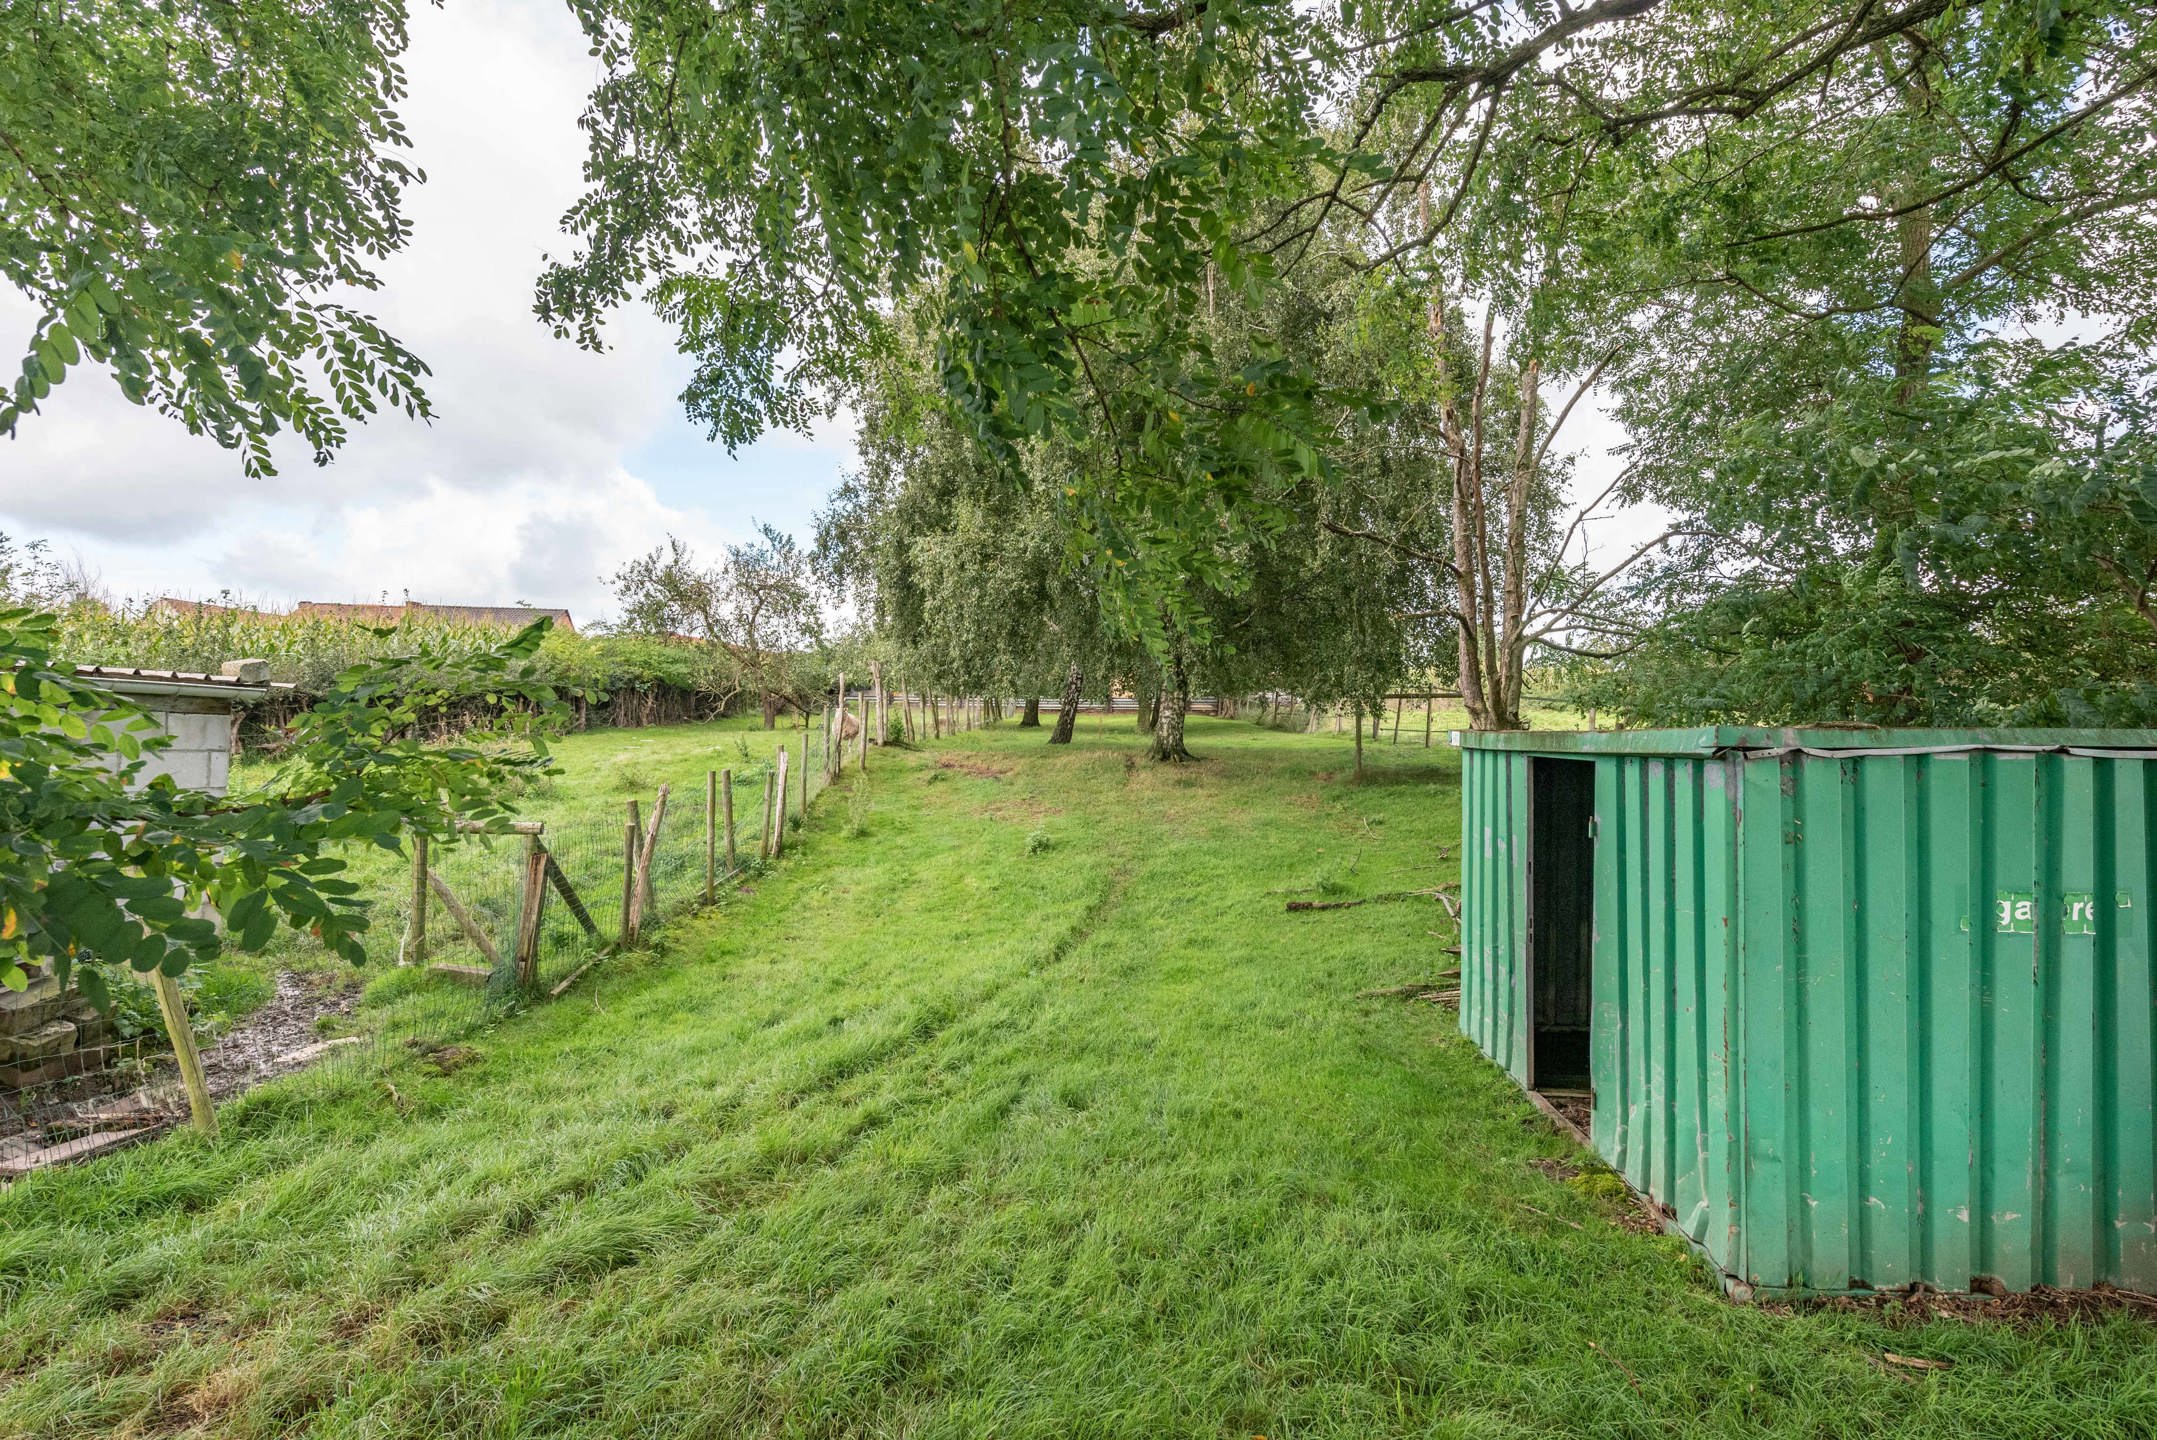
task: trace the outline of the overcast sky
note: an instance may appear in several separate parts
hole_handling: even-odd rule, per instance
[[[568,250],[557,221],[579,192],[584,140],[575,123],[596,70],[566,5],[525,0],[461,0],[413,7],[405,119],[428,182],[407,192],[413,242],[381,268],[382,289],[363,303],[431,366],[432,425],[384,415],[359,427],[328,469],[288,451],[275,478],[247,480],[236,455],[123,398],[108,376],[90,367],[76,372],[0,449],[0,531],[81,558],[115,597],[208,597],[229,589],[259,604],[410,597],[440,603],[566,605],[581,622],[605,615],[608,573],[673,532],[708,553],[766,520],[806,538],[813,514],[853,458],[851,427],[841,417],[812,435],[772,434],[732,458],[683,417],[678,398],[689,373],[666,328],[639,309],[618,314],[609,326],[610,351],[597,356],[551,336],[531,315],[532,287],[545,253]],[[28,334],[35,314],[14,291],[0,289],[0,337],[12,345]],[[1617,432],[1595,415],[1576,416],[1569,443],[1614,444]],[[1614,520],[1594,537],[1608,544],[1633,526]]]

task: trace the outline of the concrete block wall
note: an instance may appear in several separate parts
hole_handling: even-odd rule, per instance
[[[168,749],[145,757],[147,763],[138,776],[144,784],[160,775],[170,775],[178,786],[223,795],[228,786],[234,709],[228,705],[215,701],[170,700],[144,703],[143,708],[174,741]]]

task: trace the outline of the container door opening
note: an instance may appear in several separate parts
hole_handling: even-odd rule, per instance
[[[1592,761],[1536,757],[1531,759],[1530,946],[1530,1030],[1529,1071],[1533,1090],[1590,1099],[1590,1058],[1594,868],[1593,826],[1595,767]]]

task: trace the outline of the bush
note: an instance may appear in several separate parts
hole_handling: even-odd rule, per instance
[[[1037,856],[1053,848],[1053,839],[1046,830],[1038,828],[1028,834],[1025,841],[1025,853],[1030,856]]]

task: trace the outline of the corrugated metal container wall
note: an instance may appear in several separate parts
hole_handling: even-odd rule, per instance
[[[2043,753],[2005,748],[1883,754],[1900,736],[1724,730],[1622,736],[1473,737],[1466,754],[1462,1029],[1526,1086],[1535,1071],[1531,917],[1538,880],[1527,839],[1535,754],[1594,763],[1592,1143],[1729,1276],[1761,1287],[1835,1290],[1921,1281],[1955,1290],[1984,1275],[2009,1285],[2157,1287],[2157,978],[2147,909],[2157,878],[2157,752]],[[2001,743],[2100,742],[2113,736],[2012,733]],[[1979,735],[1931,732],[1908,739],[1982,746]]]
[[[1498,751],[1470,751],[1464,757],[1462,1001],[1462,1030],[1525,1087],[1530,1083],[1522,1008],[1522,957],[1527,954],[1526,884],[1529,756]]]
[[[1597,761],[1593,981],[1597,1005],[1590,1052],[1595,1104],[1590,1130],[1597,1149],[1632,1185],[1670,1208],[1675,1224],[1727,1272],[1736,1271],[1740,1244],[1738,1128],[1733,1115],[1731,991],[1735,938],[1731,921],[1738,849],[1734,762],[1703,757],[1622,755]]]
[[[1756,1284],[1878,1288],[1921,1280],[1953,1289],[1986,1275],[2010,1286],[2157,1285],[2157,1152],[2152,950],[2144,909],[2151,895],[2157,761],[2147,757],[1977,752],[1844,757],[1798,752],[1745,760],[1740,878],[1745,1242],[1741,1273]]]

